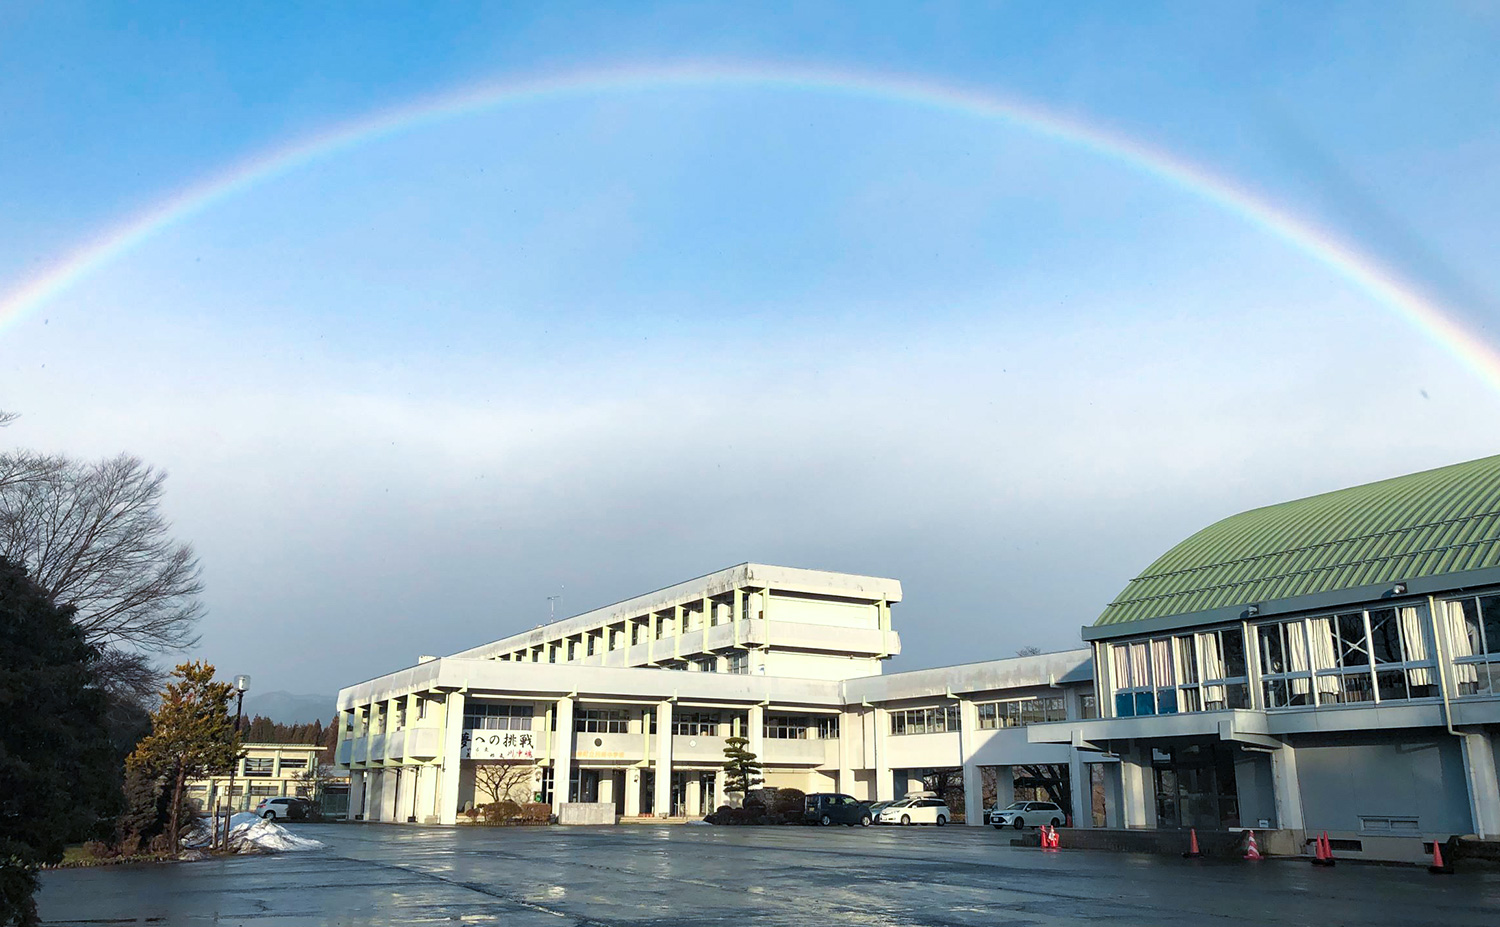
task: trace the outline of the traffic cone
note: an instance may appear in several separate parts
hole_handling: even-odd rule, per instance
[[[1190,845],[1188,851],[1183,854],[1184,858],[1193,859],[1201,858],[1202,856],[1197,839],[1195,828],[1190,828]]]
[[[1331,846],[1328,842],[1326,832],[1315,839],[1315,855],[1312,861],[1314,865],[1325,866],[1332,866],[1335,862],[1332,855]]]
[[[1060,835],[1055,827],[1050,827],[1050,841],[1053,849],[1060,849]]]
[[[1446,863],[1442,855],[1439,842],[1434,837],[1433,844],[1433,858],[1432,862],[1429,866],[1429,872],[1433,874],[1452,874],[1453,869],[1451,864]]]
[[[1244,859],[1251,860],[1260,860],[1262,857],[1258,849],[1253,829],[1247,832],[1247,844]]]

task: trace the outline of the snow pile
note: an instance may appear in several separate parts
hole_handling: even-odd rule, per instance
[[[299,851],[323,848],[325,844],[314,839],[297,836],[287,828],[268,820],[264,820],[250,812],[241,812],[230,818],[229,847],[232,852],[246,853]],[[184,842],[187,847],[207,847],[212,840],[212,822],[205,818]]]

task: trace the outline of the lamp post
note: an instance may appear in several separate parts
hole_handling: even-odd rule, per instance
[[[233,731],[238,735],[240,727],[244,694],[248,690],[251,679],[249,675],[242,674],[235,677],[234,686],[237,691],[237,702],[235,720]],[[231,767],[228,788],[228,795],[229,811],[226,817],[223,844],[224,849],[228,849],[229,829],[229,822],[233,815],[233,808],[234,786],[240,758],[237,754]]]

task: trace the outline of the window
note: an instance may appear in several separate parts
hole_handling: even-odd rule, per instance
[[[577,659],[577,654],[578,640],[569,640],[567,643],[567,660],[570,662]]]
[[[1064,699],[1061,695],[1036,698],[981,703],[977,705],[979,729],[996,729],[1022,726],[1037,722],[1067,720]]]
[[[279,787],[273,784],[250,784],[248,793],[252,796],[275,796],[279,795]]]
[[[289,757],[282,757],[280,763],[280,767],[283,772],[294,770],[305,770],[307,767],[307,759],[302,757],[295,758]]]
[[[1095,694],[1093,692],[1080,694],[1079,698],[1081,719],[1088,720],[1098,718],[1098,713],[1097,702]]]
[[[1500,595],[1493,594],[1443,602],[1446,615],[1446,631],[1454,661],[1454,677],[1459,697],[1500,694]]]
[[[1323,705],[1393,701],[1437,696],[1436,677],[1419,605],[1337,613],[1263,624],[1256,627],[1266,709],[1274,709]]]
[[[764,737],[768,739],[807,739],[810,722],[806,716],[775,714],[766,714],[763,729]]]
[[[693,659],[692,662],[697,671],[710,673],[717,672],[717,665],[718,661],[716,657],[710,656]]]
[[[404,700],[397,702],[395,713],[394,730],[398,731],[404,729],[406,717],[406,705]]]
[[[589,657],[595,655],[596,649],[596,634],[590,633],[585,635],[587,643],[586,646],[586,653]]]
[[[727,659],[727,672],[730,674],[749,674],[749,653],[742,650],[728,654]]]
[[[717,713],[709,712],[687,712],[678,714],[674,713],[672,726],[674,735],[697,736],[717,736],[719,717]]]
[[[516,705],[483,703],[470,701],[464,706],[464,730],[497,730],[528,731],[532,730],[533,707],[529,705]]]
[[[1235,627],[1112,645],[1110,652],[1111,677],[1109,681],[1113,688],[1115,717],[1124,717],[1249,707],[1243,633]]]
[[[270,777],[274,773],[274,759],[270,757],[247,757],[244,761],[243,775],[247,777],[262,776]]]
[[[554,664],[558,662],[558,646],[554,644],[548,647],[548,662]]]
[[[582,733],[628,733],[628,712],[623,709],[582,709],[575,714],[575,731]]]
[[[827,716],[818,716],[816,723],[816,728],[819,739],[836,739],[839,735],[839,718],[836,714]]]
[[[425,720],[427,713],[428,699],[419,696],[416,701],[417,709],[417,720]]]
[[[895,735],[940,733],[959,730],[959,707],[955,704],[939,707],[892,711],[890,715],[891,733]]]

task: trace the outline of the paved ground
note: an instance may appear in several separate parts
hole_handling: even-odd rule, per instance
[[[39,900],[42,919],[51,924],[242,924],[264,927],[409,924],[592,925],[916,925],[985,925],[1188,925],[1460,927],[1500,925],[1500,873],[1431,876],[1422,869],[1344,865],[1324,871],[1299,862],[1221,863],[1066,850],[1054,853],[1009,847],[1009,833],[967,828],[724,828],[681,826],[598,828],[425,828],[372,825],[305,825],[296,830],[329,843],[325,851],[169,865],[105,867],[45,873]]]

